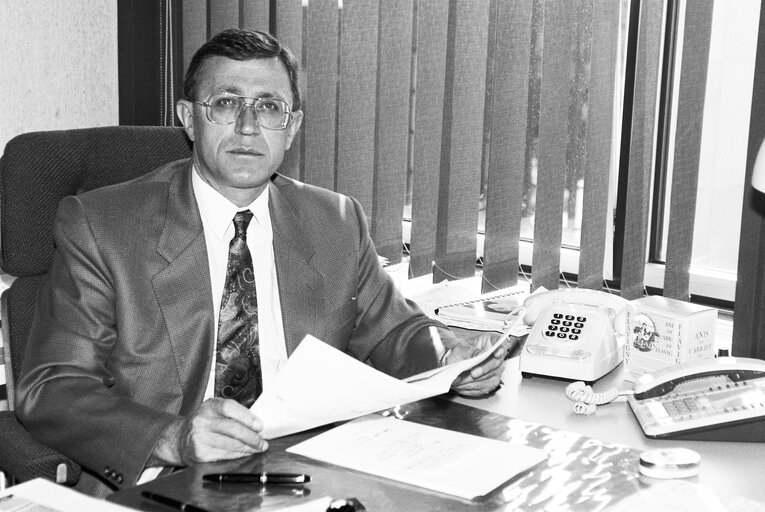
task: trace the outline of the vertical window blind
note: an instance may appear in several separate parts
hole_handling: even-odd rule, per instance
[[[607,231],[612,214],[613,162],[621,163],[620,192],[623,202],[616,266],[621,293],[628,299],[643,295],[652,181],[656,158],[657,109],[661,80],[666,0],[649,0],[633,4],[632,13],[640,18],[634,43],[634,70],[623,83],[615,78],[619,73],[621,2],[610,0],[357,0],[201,1],[183,2],[182,50],[185,68],[194,50],[215,32],[228,26],[269,30],[289,46],[302,62],[303,127],[281,170],[291,176],[357,197],[364,207],[378,252],[394,264],[402,260],[403,219],[411,223],[408,237],[409,271],[413,277],[433,272],[435,280],[474,276],[480,241],[484,292],[517,282],[522,202],[530,154],[537,158],[535,211],[531,276],[534,287],[558,288],[561,271],[562,220],[566,215],[566,196],[581,193],[578,287],[603,288],[609,239]],[[712,1],[688,2],[678,112],[667,264],[668,295],[687,298],[696,180],[706,65],[708,55]],[[614,110],[629,109],[624,131]],[[534,65],[540,66],[538,90],[531,88]]]

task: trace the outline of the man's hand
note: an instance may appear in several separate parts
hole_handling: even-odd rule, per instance
[[[511,345],[511,341],[505,341],[484,362],[459,376],[451,386],[451,390],[460,395],[468,397],[477,397],[491,393],[500,386],[500,379],[504,369],[506,355]],[[490,347],[497,341],[498,337],[497,333],[490,333],[486,332],[453,346],[447,355],[445,360],[447,364],[470,358],[484,351]]]
[[[251,411],[234,400],[218,398],[213,398],[206,401],[190,416],[180,418],[169,425],[154,450],[150,465],[189,465],[195,463],[234,459],[265,451],[269,444],[259,435],[263,427],[262,423]]]

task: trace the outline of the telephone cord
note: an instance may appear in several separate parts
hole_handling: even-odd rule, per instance
[[[575,402],[573,410],[576,414],[585,415],[591,415],[596,411],[597,405],[603,405],[614,401],[620,396],[624,396],[634,393],[631,391],[624,391],[620,392],[615,386],[605,391],[596,393],[590,386],[581,381],[577,381],[568,385],[566,389],[566,397]]]

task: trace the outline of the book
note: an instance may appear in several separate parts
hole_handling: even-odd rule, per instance
[[[475,499],[485,496],[512,479],[530,470],[547,459],[547,453],[541,449],[483,437],[379,415],[369,415],[344,424],[291,447],[286,451],[314,459],[465,499]]]
[[[436,309],[436,317],[447,325],[455,327],[477,330],[502,332],[516,325],[520,332],[512,334],[519,337],[527,333],[527,326],[523,325],[519,318],[523,308],[524,301],[530,295],[528,283],[523,283],[512,287],[480,295],[474,299],[441,306]]]
[[[660,296],[648,296],[631,301],[627,313],[627,337],[624,358],[627,375],[626,380],[635,380],[645,373],[650,373],[664,367],[699,359],[714,358],[717,353],[715,338],[716,325],[718,313],[717,309]]]

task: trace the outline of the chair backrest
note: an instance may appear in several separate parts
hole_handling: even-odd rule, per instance
[[[191,144],[182,129],[167,127],[145,127],[119,126],[26,133],[9,140],[0,161],[0,268],[15,279],[2,298],[2,322],[9,406],[13,408],[13,383],[20,371],[34,308],[37,288],[51,265],[54,251],[53,225],[57,204],[66,196],[133,179],[169,162],[190,156]]]

